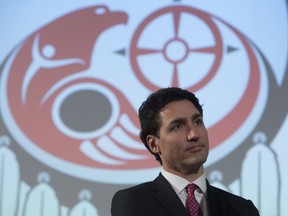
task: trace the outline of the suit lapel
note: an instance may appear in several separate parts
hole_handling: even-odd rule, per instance
[[[209,181],[206,181],[207,189],[207,198],[208,210],[210,213],[211,216],[211,213],[216,216],[218,216],[220,214],[219,211],[219,205],[217,208],[217,205],[215,203],[217,202],[217,198],[216,195],[211,186],[208,182]]]
[[[227,200],[223,200],[223,196],[219,196],[219,193],[216,188],[210,185],[208,181],[206,181],[207,187],[207,193],[208,211],[214,216],[227,216],[234,215],[236,214],[231,214],[231,212],[229,212],[229,207],[227,202],[225,201]]]
[[[188,213],[186,209],[182,203],[180,199],[173,189],[169,183],[162,175],[163,174],[159,174],[159,176],[154,180],[153,184],[153,188],[155,192],[154,196],[161,204],[166,210],[170,212],[170,214],[180,216],[188,216]]]

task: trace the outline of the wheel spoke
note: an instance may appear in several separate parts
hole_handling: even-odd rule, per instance
[[[174,87],[179,87],[178,73],[178,69],[177,64],[173,64],[173,70],[172,85]]]
[[[173,20],[174,28],[175,38],[178,38],[179,28],[180,18],[180,14],[177,10],[176,12],[173,12]]]
[[[135,54],[138,55],[147,55],[151,54],[160,53],[162,52],[162,50],[143,48],[138,48]]]
[[[217,47],[215,46],[209,46],[211,47],[206,47],[191,49],[189,49],[189,52],[193,52],[204,53],[216,53],[217,49]]]

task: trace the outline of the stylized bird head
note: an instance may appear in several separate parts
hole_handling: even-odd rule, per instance
[[[56,52],[52,59],[58,59],[75,58],[82,59],[86,63],[85,66],[88,67],[90,62],[91,53],[95,43],[102,32],[106,31],[110,28],[120,24],[126,24],[128,19],[127,13],[121,12],[113,12],[109,10],[106,6],[95,6],[97,7],[92,7],[81,9],[63,16],[57,19],[45,26],[34,34],[40,35],[40,47],[42,47],[49,44],[56,48]]]

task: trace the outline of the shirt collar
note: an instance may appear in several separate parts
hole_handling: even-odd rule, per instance
[[[166,171],[166,170],[163,169],[161,172],[162,174],[167,180],[178,195],[183,191],[188,184],[193,183],[197,185],[202,191],[205,195],[207,189],[205,173],[194,181],[195,182],[190,182],[185,179],[181,177]]]

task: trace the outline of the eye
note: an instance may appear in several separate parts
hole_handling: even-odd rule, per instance
[[[174,129],[180,129],[181,127],[181,125],[179,124],[177,125],[176,126],[175,124]]]
[[[175,124],[171,126],[170,130],[172,131],[176,131],[182,128],[184,126],[181,124]]]
[[[195,120],[194,123],[196,126],[201,126],[203,124],[203,120],[200,118],[199,118]]]
[[[181,118],[182,119],[178,119],[174,121],[170,124],[169,131],[177,131],[183,128],[184,128],[187,123],[187,122],[186,120]]]

